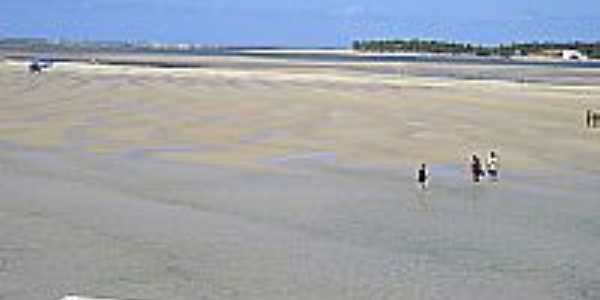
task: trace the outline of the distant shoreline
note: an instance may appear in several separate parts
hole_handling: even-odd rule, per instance
[[[590,58],[583,60],[567,60],[550,57],[530,55],[531,56],[514,56],[510,57],[492,56],[478,56],[470,54],[437,53],[425,52],[411,52],[407,51],[387,52],[361,51],[350,49],[300,49],[269,49],[267,50],[250,50],[236,51],[241,54],[262,57],[314,58],[336,58],[342,60],[346,58],[351,61],[355,60],[363,62],[418,62],[422,61],[431,62],[458,63],[481,63],[527,65],[555,65],[559,66],[588,67],[600,68],[600,59],[594,59]]]
[[[387,52],[383,53],[351,50],[353,49],[267,49],[225,50],[221,52],[210,51],[205,53],[201,52],[194,53],[124,52],[98,51],[94,52],[76,53],[65,51],[8,51],[0,49],[0,59],[25,62],[35,60],[45,60],[57,63],[83,63],[103,65],[116,65],[150,67],[167,68],[199,68],[208,66],[206,60],[197,58],[216,57],[228,57],[232,59],[257,59],[263,61],[298,60],[319,63],[417,63],[422,62],[468,64],[512,65],[535,66],[549,66],[583,68],[600,68],[600,60],[591,59],[585,60],[565,60],[548,57],[529,56],[505,58],[492,56],[486,57],[464,54],[412,52]]]
[[[293,55],[329,55],[333,56],[338,55],[342,55],[362,57],[427,57],[450,58],[469,58],[481,60],[500,59],[506,60],[527,61],[563,62],[571,62],[575,63],[582,62],[600,62],[600,59],[588,58],[584,60],[568,60],[542,56],[536,56],[532,55],[528,56],[514,56],[510,57],[494,56],[488,56],[484,57],[471,54],[436,53],[428,52],[417,52],[405,51],[387,52],[365,51],[360,51],[349,49],[317,49],[270,49],[246,50],[236,51],[234,52],[245,54],[253,54],[276,55],[280,54]]]

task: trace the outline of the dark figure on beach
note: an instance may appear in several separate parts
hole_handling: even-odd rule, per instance
[[[491,151],[487,159],[487,172],[493,182],[498,180],[498,158],[497,154],[493,151]]]
[[[38,74],[42,72],[42,67],[38,62],[34,62],[29,65],[29,69],[30,73],[34,74]]]
[[[474,182],[478,183],[484,174],[481,162],[478,156],[473,154],[472,159],[471,167],[473,182]]]
[[[426,167],[426,164],[423,163],[420,168],[417,172],[417,179],[418,183],[422,190],[423,189],[427,189],[428,185],[429,178],[429,174]]]

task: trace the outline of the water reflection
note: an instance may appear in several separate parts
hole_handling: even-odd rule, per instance
[[[427,189],[422,189],[421,187],[417,187],[415,193],[415,198],[414,207],[416,212],[418,212],[429,213],[433,211],[433,208],[431,198],[431,190]]]

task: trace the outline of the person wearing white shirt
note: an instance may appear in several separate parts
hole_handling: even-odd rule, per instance
[[[487,170],[488,175],[489,175],[491,180],[493,181],[497,181],[498,179],[498,158],[497,154],[493,151],[491,151],[488,156],[486,164]]]

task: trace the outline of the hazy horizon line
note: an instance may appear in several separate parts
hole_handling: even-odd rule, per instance
[[[47,42],[62,43],[118,43],[138,45],[150,45],[154,44],[170,46],[181,45],[187,45],[196,47],[215,48],[260,48],[285,49],[352,49],[352,42],[379,41],[408,41],[412,40],[433,41],[449,43],[468,44],[480,46],[494,46],[529,43],[537,43],[541,44],[546,43],[564,44],[581,43],[600,44],[600,38],[595,40],[589,39],[544,39],[514,40],[495,43],[456,39],[424,37],[386,37],[358,38],[354,39],[345,45],[324,45],[292,44],[294,43],[282,44],[276,43],[266,44],[238,43],[240,44],[228,43],[218,43],[196,42],[190,40],[186,41],[150,40],[146,39],[93,39],[87,38],[57,37],[30,35],[6,35],[0,34],[0,40],[43,40]]]

